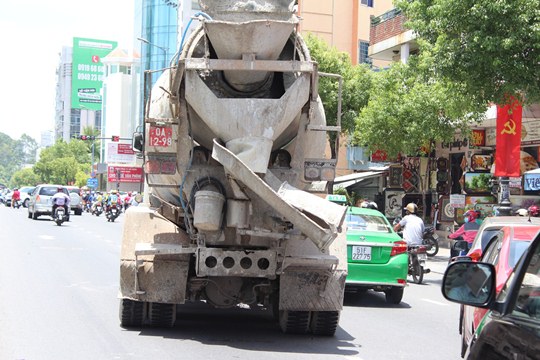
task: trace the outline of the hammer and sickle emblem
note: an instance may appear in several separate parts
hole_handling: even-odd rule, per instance
[[[516,135],[516,123],[511,119],[510,119],[504,124],[504,128],[501,132],[501,135],[504,134]]]

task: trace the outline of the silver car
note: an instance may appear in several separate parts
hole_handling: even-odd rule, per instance
[[[71,199],[70,204],[71,210],[73,210],[74,214],[77,215],[81,215],[82,213],[82,202],[80,194],[80,188],[76,186],[65,186],[69,192],[70,199]]]
[[[58,192],[58,188],[62,188],[64,193],[69,196],[69,192],[65,187],[61,185],[47,184],[41,184],[36,187],[32,193],[28,205],[28,218],[31,218],[35,220],[42,215],[52,215],[52,196]],[[69,213],[68,215],[68,221],[69,219]]]

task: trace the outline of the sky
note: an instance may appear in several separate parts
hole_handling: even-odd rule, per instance
[[[56,70],[59,63],[59,54],[64,46],[72,46],[72,37],[79,37],[117,41],[120,48],[132,50],[134,41],[133,16],[134,18],[133,0],[94,0],[90,1],[68,0],[0,0],[0,131],[17,141],[24,132],[40,143],[41,131],[54,129]]]

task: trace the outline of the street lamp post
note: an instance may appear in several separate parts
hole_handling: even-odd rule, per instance
[[[164,55],[163,64],[163,68],[166,68],[166,64],[167,58],[168,48],[165,48],[152,43],[146,39],[139,37],[137,37],[137,41],[138,40],[149,45],[157,48],[163,51],[163,57]]]

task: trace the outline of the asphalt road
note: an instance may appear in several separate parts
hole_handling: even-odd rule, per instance
[[[422,285],[411,284],[406,288],[403,302],[395,307],[386,304],[383,293],[369,292],[363,295],[347,294],[336,337],[291,336],[281,333],[269,312],[243,309],[214,310],[200,304],[180,306],[176,326],[172,329],[145,329],[125,330],[118,325],[118,300],[119,256],[123,215],[114,223],[86,214],[71,217],[71,221],[58,228],[46,215],[36,221],[27,218],[26,209],[13,209],[0,206],[0,360],[67,359],[280,359],[432,360],[459,359],[460,337],[458,333],[459,306],[444,300],[440,292],[440,284],[449,251],[443,249],[440,254],[428,263],[432,270]]]

